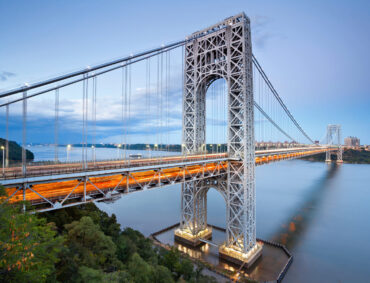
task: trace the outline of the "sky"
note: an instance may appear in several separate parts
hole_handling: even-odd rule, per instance
[[[260,1],[113,1],[10,1],[0,0],[0,92],[26,82],[33,82],[67,72],[183,39],[188,35],[233,15],[244,11],[251,20],[253,52],[276,89],[297,120],[310,136],[319,140],[324,137],[327,124],[342,124],[343,137],[358,136],[363,144],[370,144],[370,83],[368,70],[370,65],[370,1]],[[99,107],[106,110],[98,114],[99,142],[120,142],[123,124],[119,122],[120,72],[99,81],[98,95]],[[29,101],[28,142],[53,142],[53,95]],[[80,125],[79,111],[81,107],[80,85],[60,92],[62,129],[66,131],[59,141],[64,143],[78,142]],[[181,120],[181,54],[175,51],[171,58],[171,83],[168,94],[171,98],[169,102],[166,128],[174,136],[180,136]],[[147,99],[144,76],[146,68],[143,64],[135,69],[133,88],[133,111],[139,115],[145,110],[143,101]],[[133,114],[131,121],[131,142],[139,142],[144,139],[148,128],[155,129],[158,121],[152,120],[153,125],[145,123]],[[10,139],[21,141],[20,109],[20,105],[11,108]],[[4,109],[0,109],[0,136],[4,137]],[[150,85],[149,90],[154,102],[155,85]],[[175,143],[177,138],[166,138]],[[152,61],[152,68],[155,68],[156,61]],[[149,142],[158,141],[157,137]]]

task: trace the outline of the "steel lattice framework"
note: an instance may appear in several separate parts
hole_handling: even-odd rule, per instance
[[[327,131],[326,142],[329,148],[329,149],[326,153],[326,162],[331,162],[331,152],[330,147],[334,146],[338,149],[336,150],[337,156],[337,162],[339,163],[343,162],[342,157],[343,150],[341,142],[341,125],[335,125],[331,124],[327,126]]]
[[[208,88],[215,80],[222,78],[226,80],[228,87],[228,156],[239,161],[229,162],[227,178],[224,182],[217,182],[217,189],[223,191],[227,206],[227,239],[226,246],[243,253],[247,253],[256,245],[255,176],[254,121],[251,35],[249,18],[242,13],[192,35],[195,39],[187,43],[185,47],[185,54],[183,108],[183,154],[200,153],[205,142],[206,124],[205,126],[206,114],[205,96]],[[207,187],[201,182],[191,182],[182,185],[182,210],[181,229],[189,231],[195,236],[206,226],[206,200],[205,193],[199,193]]]

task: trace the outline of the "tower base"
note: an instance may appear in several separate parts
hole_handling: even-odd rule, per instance
[[[341,163],[339,164],[343,163],[343,160],[337,160],[336,163]]]
[[[253,264],[262,254],[263,244],[258,242],[257,242],[255,246],[247,253],[243,253],[232,248],[227,247],[224,245],[220,246],[219,251],[219,257],[227,261],[241,266],[244,268],[248,268],[253,265]]]
[[[326,159],[325,162],[327,163],[331,163],[331,159]]]
[[[194,235],[187,229],[181,230],[183,229],[176,229],[174,233],[175,235],[175,240],[181,243],[195,247],[200,245],[204,243],[200,240],[202,239],[207,240],[212,238],[212,228],[208,226],[207,228],[199,232],[197,233],[199,234]]]

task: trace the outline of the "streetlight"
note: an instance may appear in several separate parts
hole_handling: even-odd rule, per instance
[[[120,144],[118,144],[117,147],[117,159],[121,158],[120,157],[120,153],[119,155],[120,152],[119,151],[122,145]]]
[[[69,143],[67,146],[67,162],[69,162],[69,151],[71,150],[71,146]]]
[[[146,147],[149,153],[148,156],[149,154],[149,158],[151,158],[151,149],[149,144],[147,144]]]
[[[92,150],[92,158],[95,165],[95,146],[93,145],[91,146]]]
[[[183,159],[185,155],[186,156],[185,146],[184,142],[182,145],[181,143],[181,152]]]
[[[2,152],[2,172],[4,176],[5,174],[5,156],[4,152],[5,148],[4,146],[1,146]]]
[[[212,148],[210,150],[212,154],[213,152],[213,144],[210,144],[210,148]]]
[[[155,144],[154,147],[154,151],[158,151],[158,144]],[[158,156],[157,154],[156,157]]]

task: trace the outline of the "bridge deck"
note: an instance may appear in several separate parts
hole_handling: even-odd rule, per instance
[[[116,196],[122,193],[128,193],[195,180],[216,177],[226,173],[228,162],[237,161],[229,158],[224,154],[208,154],[206,155],[176,156],[126,161],[120,161],[110,162],[105,161],[88,164],[88,170],[74,167],[69,164],[57,164],[50,166],[34,166],[37,168],[28,169],[26,177],[19,176],[18,168],[9,168],[0,183],[6,187],[10,202],[16,202],[24,200],[29,201],[32,205],[36,205],[38,210],[42,211],[98,200],[111,200]],[[328,148],[317,147],[313,148],[291,148],[274,150],[256,151],[256,165],[260,165],[275,161],[301,157],[325,152]]]

